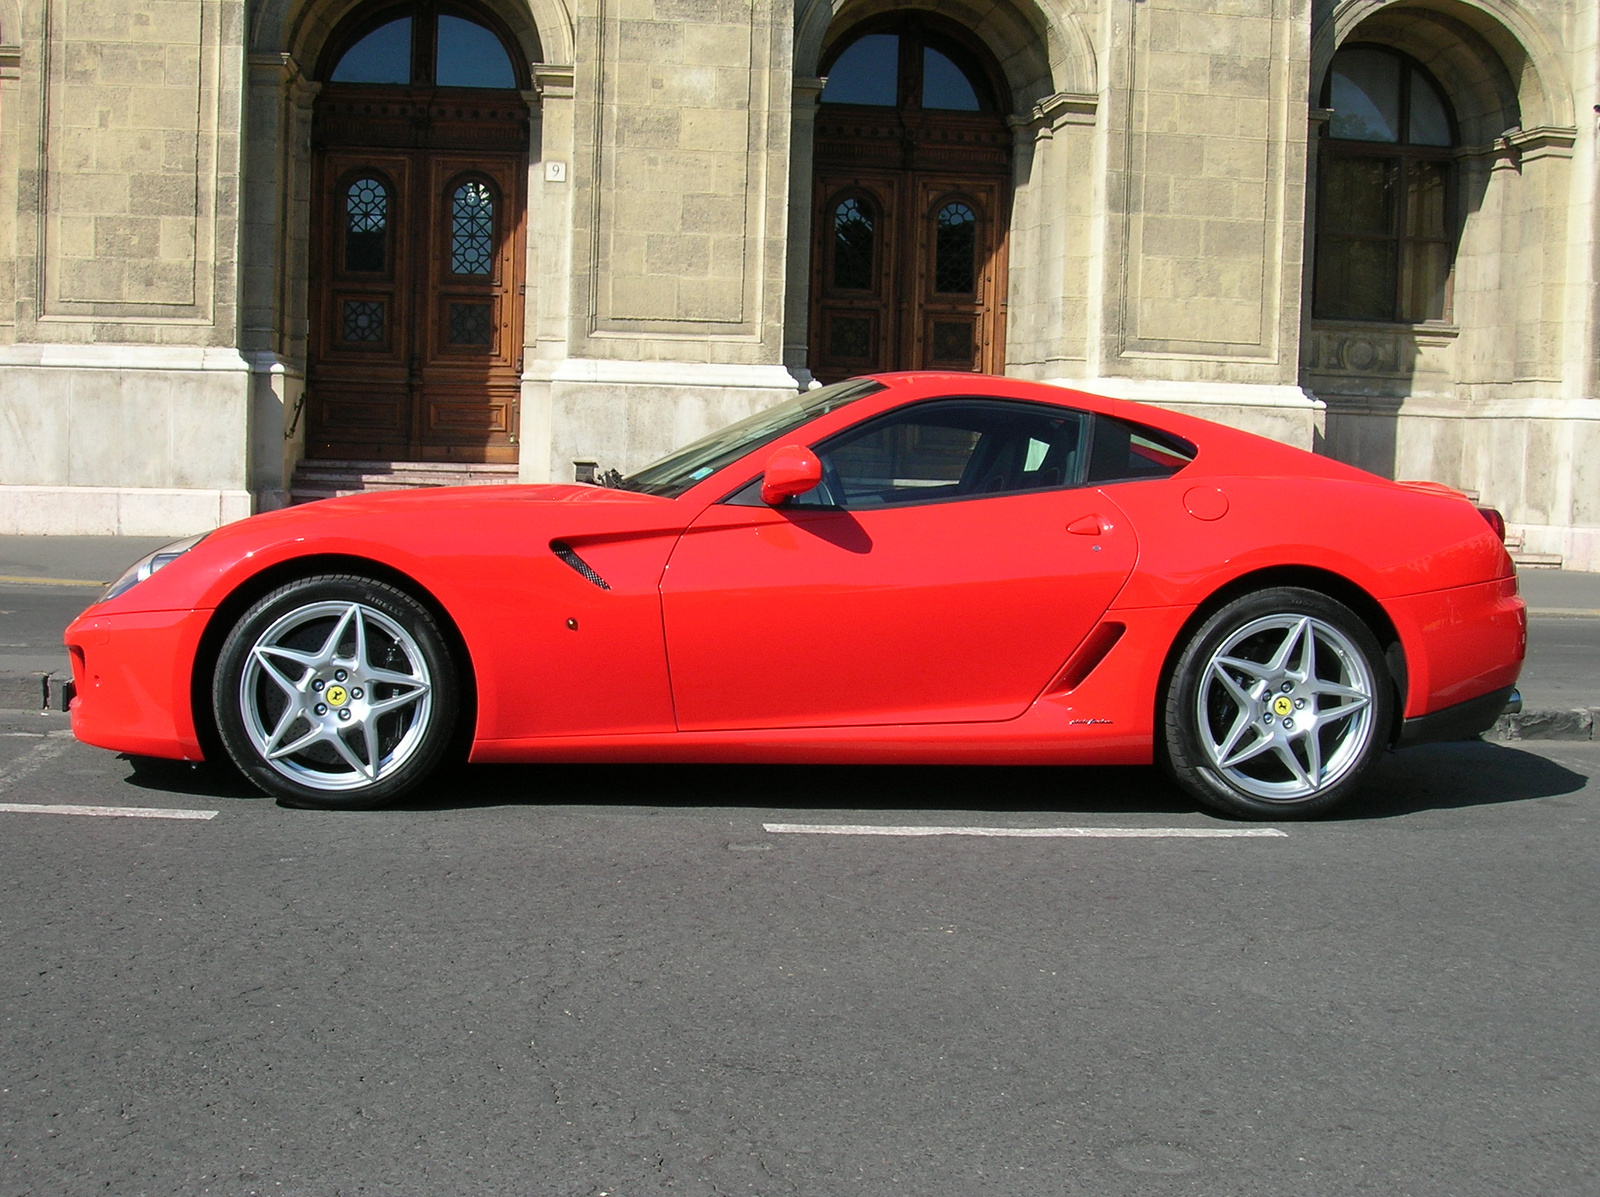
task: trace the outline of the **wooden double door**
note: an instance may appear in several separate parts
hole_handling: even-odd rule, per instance
[[[473,140],[508,139],[526,145],[526,113],[491,113],[497,122],[474,139],[470,111],[455,123],[429,120],[434,103],[411,104],[412,126],[387,131],[382,121],[327,119],[323,126],[334,134],[316,149],[306,455],[313,458],[511,463],[518,461],[517,430],[523,343],[523,276],[527,153],[472,145]],[[377,132],[370,146],[341,145],[338,132]]]
[[[845,168],[816,173],[810,359],[812,372],[825,383],[877,371],[919,369],[1000,372],[1004,359],[1005,209],[1010,194],[1005,179],[991,175],[934,170],[873,171]]]
[[[863,22],[826,54],[813,140],[812,257],[808,360],[812,373],[825,382],[872,372],[918,369],[1001,373],[1005,364],[1005,301],[1013,142],[1003,74],[973,33],[925,11],[899,10]]]

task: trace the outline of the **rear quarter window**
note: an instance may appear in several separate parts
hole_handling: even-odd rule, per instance
[[[1097,414],[1094,421],[1087,482],[1091,484],[1172,476],[1190,463],[1196,455],[1196,447],[1186,440],[1149,427]]]

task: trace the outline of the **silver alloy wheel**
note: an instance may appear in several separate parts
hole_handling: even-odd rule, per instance
[[[322,601],[293,609],[269,626],[252,644],[240,681],[239,706],[246,732],[262,760],[283,776],[305,787],[333,792],[363,789],[394,773],[419,749],[433,710],[432,683],[424,654],[417,642],[398,622],[370,605],[346,601]]]
[[[1195,698],[1199,740],[1210,764],[1237,790],[1266,801],[1295,802],[1311,797],[1331,786],[1358,764],[1373,735],[1375,679],[1364,655],[1337,627],[1309,615],[1281,614],[1251,620],[1220,643],[1206,662]]]

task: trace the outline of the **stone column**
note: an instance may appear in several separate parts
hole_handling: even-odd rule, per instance
[[[1086,373],[1091,245],[1094,226],[1094,143],[1099,104],[1096,95],[1058,91],[1035,104],[1026,118],[1011,117],[1014,139],[1014,190],[1009,238],[1009,275],[1006,372],[1027,378],[1081,377]]]
[[[572,225],[572,175],[574,164],[574,67],[561,64],[534,64],[534,90],[528,97],[531,115],[528,202],[524,366],[521,389],[519,436],[519,479],[524,482],[567,481],[552,458],[551,376],[567,355],[573,254]]]
[[[795,78],[792,83],[788,217],[788,263],[785,294],[783,363],[803,388],[814,381],[808,366],[814,157],[814,132],[818,103],[825,81],[819,77]]]

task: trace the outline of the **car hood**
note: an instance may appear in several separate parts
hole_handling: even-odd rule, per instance
[[[658,504],[671,501],[652,495],[589,484],[551,484],[486,485],[443,487],[424,487],[362,493],[321,500],[283,509],[270,515],[308,514],[319,517],[337,512],[401,510],[417,505],[470,509],[507,504],[522,506],[532,503],[564,504],[597,503]]]
[[[526,552],[547,545],[552,539],[677,534],[689,517],[674,499],[580,484],[546,484],[423,488],[361,494],[317,501],[254,516],[218,528],[175,562],[103,606],[124,611],[210,607],[250,575],[296,557],[326,555],[371,559],[405,572],[434,574],[454,568],[469,557],[479,563],[498,553]]]

